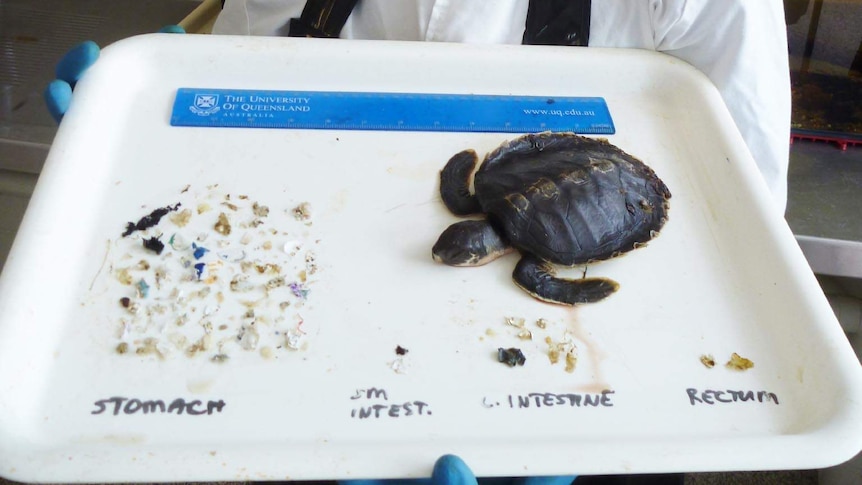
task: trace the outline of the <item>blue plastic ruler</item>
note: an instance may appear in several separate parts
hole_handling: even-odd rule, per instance
[[[171,121],[174,126],[261,128],[408,131],[494,132],[521,133],[548,131],[565,131],[589,134],[614,134],[615,128],[605,100],[599,97],[522,96],[459,94],[245,90],[195,88],[179,88],[174,102]]]

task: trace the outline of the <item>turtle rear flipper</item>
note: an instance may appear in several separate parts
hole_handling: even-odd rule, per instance
[[[547,302],[571,305],[596,302],[605,298],[617,290],[619,286],[615,281],[605,278],[592,278],[570,279],[555,277],[552,266],[531,255],[524,255],[516,266],[513,277],[517,285],[536,298]]]
[[[482,210],[478,200],[469,190],[471,176],[475,170],[478,160],[476,152],[472,150],[465,150],[452,157],[441,171],[440,180],[440,191],[442,199],[447,208],[455,215],[467,215],[480,213]]]

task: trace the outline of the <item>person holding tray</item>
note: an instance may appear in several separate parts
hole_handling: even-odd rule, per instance
[[[779,211],[786,207],[790,125],[790,85],[784,12],[781,0],[629,0],[398,0],[226,0],[213,29],[213,34],[318,37],[385,40],[454,42],[499,44],[530,44],[649,49],[668,54],[693,65],[706,74],[717,88],[758,167]],[[59,121],[70,105],[74,84],[99,55],[99,47],[90,41],[73,48],[57,65],[57,79],[46,89],[45,100],[53,116]],[[463,459],[448,454],[435,462],[430,483],[437,485],[476,483],[476,478]],[[532,485],[563,485],[573,482],[575,476],[517,478],[514,482]],[[174,25],[164,31],[183,32]]]
[[[213,34],[326,37],[362,39],[519,44],[541,44],[648,49],[668,54],[691,64],[706,74],[717,88],[758,167],[781,213],[786,208],[790,126],[790,86],[784,8],[781,0],[746,1],[674,0],[613,1],[609,0],[397,0],[226,0],[213,29]],[[98,46],[91,44],[70,53],[59,78],[45,94],[49,109],[58,120],[68,106],[72,91],[69,86],[98,55]]]

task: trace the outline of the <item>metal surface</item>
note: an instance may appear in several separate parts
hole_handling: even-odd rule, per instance
[[[68,49],[86,40],[93,40],[102,47],[130,35],[156,31],[164,25],[177,23],[202,2],[195,0],[119,0],[108,2],[97,0],[5,0],[0,3],[0,169],[39,173],[56,130],[56,124],[49,114],[42,99],[42,91],[54,77],[54,65]]]
[[[852,147],[844,152],[832,144],[800,141],[793,145],[789,174],[789,197],[786,218],[810,264],[815,273],[820,275],[862,278],[862,216],[859,211],[862,206],[862,149]]]

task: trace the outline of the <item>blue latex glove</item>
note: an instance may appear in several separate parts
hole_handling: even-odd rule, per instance
[[[99,56],[100,50],[99,46],[93,41],[86,41],[69,50],[57,64],[55,74],[57,78],[49,83],[44,92],[44,97],[48,111],[58,124],[68,109],[71,102],[74,87],[85,71],[95,63]],[[184,29],[177,25],[170,25],[162,28],[159,32],[168,33],[185,33]]]
[[[341,485],[475,485],[479,484],[486,485],[570,485],[577,476],[524,477],[516,478],[489,478],[477,479],[472,471],[463,460],[454,455],[445,455],[436,460],[431,479],[395,480],[357,480],[343,481]]]

